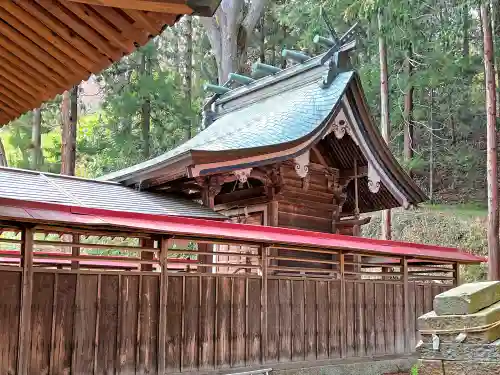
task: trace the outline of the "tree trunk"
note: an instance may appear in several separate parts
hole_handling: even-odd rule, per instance
[[[41,121],[42,123],[41,108],[33,109],[32,137],[32,149],[31,168],[34,170],[39,170],[39,168],[42,163],[41,137]]]
[[[434,197],[433,198],[434,184],[434,132],[434,121],[433,117],[434,105],[434,91],[431,87],[430,94],[430,114],[429,118],[430,136],[430,147],[429,170],[429,198],[431,203],[433,203]]]
[[[192,16],[185,16],[184,33],[185,53],[184,60],[185,64],[184,75],[184,95],[186,103],[188,107],[189,119],[186,125],[185,134],[184,139],[187,140],[191,138],[192,130],[192,125],[193,119],[191,118],[192,98],[192,79],[193,69],[192,65],[193,57],[193,31]]]
[[[70,91],[64,91],[61,109],[62,115],[62,136],[61,165],[61,174],[70,175],[74,176],[76,167],[76,143],[77,125],[78,93],[78,86],[74,86]]]
[[[7,167],[8,165],[7,158],[4,146],[2,141],[0,137],[0,166],[2,166]]]
[[[464,4],[462,10],[462,24],[463,36],[462,55],[463,57],[468,58],[470,54],[470,40],[469,33],[470,25],[469,6],[468,4]]]
[[[219,84],[223,84],[227,81],[229,73],[236,72],[241,72],[246,62],[248,44],[253,34],[256,25],[264,11],[267,0],[222,0],[221,4],[213,18],[207,18],[201,17],[200,20],[206,30],[217,63]]]
[[[408,81],[406,91],[404,97],[404,115],[403,113],[404,121],[404,160],[407,162],[411,161],[413,157],[413,143],[414,135],[413,112],[413,96],[412,73],[412,65],[411,61],[413,56],[411,43],[409,43],[406,53],[405,66],[405,70]]]
[[[497,168],[497,145],[496,122],[496,94],[495,75],[494,56],[493,39],[489,4],[482,3],[480,9],[483,29],[484,45],[484,56],[485,78],[487,126],[487,174],[488,196],[488,251],[489,255],[488,262],[488,276],[490,280],[500,280],[500,274],[499,240],[498,191]]]
[[[150,115],[151,111],[150,100],[149,96],[147,95],[143,98],[143,102],[141,108],[141,136],[143,145],[142,146],[142,152],[144,159],[148,159],[150,156],[150,123],[151,119]],[[151,63],[146,51],[143,51],[141,58],[141,62],[140,71],[141,75],[146,76],[151,75]]]
[[[265,25],[265,16],[261,16],[260,27],[260,38],[259,42],[260,54],[260,60],[261,64],[266,62],[265,54],[266,50],[265,45],[265,34],[266,30]]]
[[[387,52],[385,39],[382,28],[383,20],[382,9],[379,9],[378,14],[379,47],[380,65],[381,109],[381,130],[383,138],[389,145],[390,137],[389,110],[388,74],[387,59]],[[382,213],[382,238],[387,240],[391,239],[391,210],[384,210]]]
[[[281,58],[280,68],[285,69],[287,66],[287,59],[282,55],[281,51],[278,51]],[[288,35],[288,31],[286,26],[284,24],[282,28],[283,34],[283,42],[281,47],[283,48],[285,47],[284,44],[286,40]]]

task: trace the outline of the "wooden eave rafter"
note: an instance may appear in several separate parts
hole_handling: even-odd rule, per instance
[[[25,112],[38,107],[43,103],[102,70],[146,43],[161,32],[165,26],[171,26],[184,14],[198,14],[208,16],[214,13],[221,0],[90,0],[86,1],[68,0],[10,0],[0,2],[0,104],[0,126],[13,120]]]

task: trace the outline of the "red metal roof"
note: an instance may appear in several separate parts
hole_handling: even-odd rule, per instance
[[[143,214],[91,208],[5,199],[0,199],[0,218],[21,221],[81,225],[88,225],[94,227],[103,227],[126,228],[173,235],[215,239],[223,239],[247,242],[315,248],[340,249],[368,254],[387,256],[405,256],[414,258],[461,262],[462,263],[482,263],[486,259],[454,248],[430,245],[356,237],[283,228],[259,226],[181,217],[147,214]]]

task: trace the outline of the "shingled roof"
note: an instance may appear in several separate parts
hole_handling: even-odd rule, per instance
[[[333,167],[343,170],[352,170],[354,165],[366,167],[369,175],[360,179],[360,211],[365,212],[401,206],[407,207],[424,201],[428,198],[400,166],[385,143],[371,117],[358,74],[346,63],[340,68],[338,62],[343,60],[355,44],[347,38],[340,48],[333,48],[322,54],[283,70],[270,68],[274,73],[242,85],[232,83],[216,89],[220,91],[205,106],[205,117],[209,126],[186,143],[160,156],[134,166],[106,175],[101,179],[120,182],[126,185],[157,186],[176,180],[258,167],[296,158],[321,142],[326,146]],[[353,205],[354,192],[349,192],[345,207]]]
[[[62,204],[67,206],[84,207],[98,209],[112,210],[133,213],[189,217],[222,220],[227,218],[191,200],[180,197],[136,190],[117,183],[99,181],[87,179],[4,167],[0,167],[0,200],[33,201],[31,202]]]
[[[167,26],[172,26],[183,14],[195,14],[205,16],[212,16],[221,0],[131,0],[127,1],[111,0],[7,0],[0,3],[0,88],[0,127],[27,111],[39,107],[41,103],[52,98],[107,67],[146,43],[153,37],[159,34]]]

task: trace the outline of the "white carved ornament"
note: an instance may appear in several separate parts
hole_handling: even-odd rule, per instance
[[[359,145],[355,135],[353,132],[352,127],[346,116],[344,111],[341,109],[336,116],[330,128],[325,135],[325,136],[333,132],[337,139],[341,139],[347,134],[349,135],[356,145]]]
[[[241,183],[245,183],[248,181],[248,177],[249,177],[252,171],[252,168],[246,168],[248,169],[243,169],[234,171],[233,173]]]
[[[381,181],[380,177],[373,167],[371,163],[368,163],[368,187],[371,193],[377,193],[380,189],[381,185]]]
[[[307,150],[307,151],[300,155],[294,159],[295,165],[295,170],[299,177],[304,178],[307,176],[309,170],[310,154],[309,150]]]

